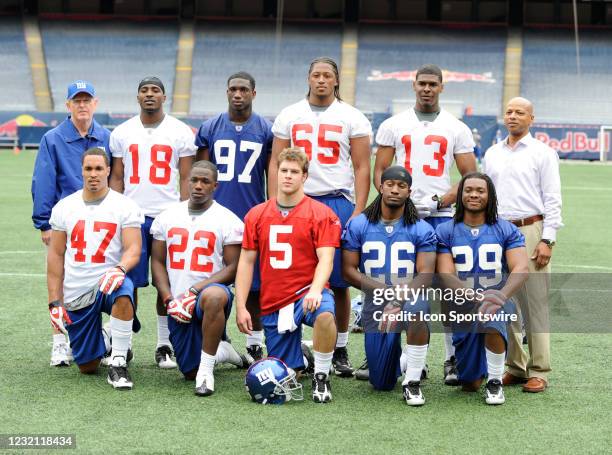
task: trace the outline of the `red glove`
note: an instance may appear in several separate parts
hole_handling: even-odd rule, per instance
[[[57,302],[53,302],[49,304],[50,317],[51,321],[51,326],[65,334],[67,334],[67,330],[65,326],[64,321],[68,324],[72,323],[67,311]]]
[[[193,287],[188,290],[180,297],[174,299],[167,304],[167,314],[173,318],[178,322],[183,323],[187,323],[191,322],[192,317],[196,302],[199,292]]]
[[[123,283],[125,279],[126,274],[126,270],[121,266],[117,266],[111,269],[110,269],[103,275],[99,281],[99,287],[101,292],[105,294],[110,294],[119,288]]]

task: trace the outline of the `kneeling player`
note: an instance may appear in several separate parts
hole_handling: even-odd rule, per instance
[[[109,159],[103,149],[93,148],[84,152],[82,159],[83,189],[62,200],[53,208],[50,223],[53,228],[48,256],[47,273],[50,312],[52,324],[61,331],[69,333],[74,359],[82,374],[94,373],[107,350],[102,333],[102,311],[110,315],[110,326],[113,334],[111,357],[107,381],[116,389],[131,389],[133,384],[127,369],[127,354],[133,330],[137,332],[140,328],[133,303],[133,284],[126,275],[139,261],[141,247],[140,226],[144,221],[144,217],[137,205],[126,197],[108,188],[107,180],[110,173]]]
[[[474,316],[478,319],[468,324],[453,323],[453,341],[456,351],[458,378],[465,391],[475,391],[479,389],[483,378],[487,377],[485,400],[487,404],[503,404],[505,400],[501,383],[506,352],[508,315],[514,312],[514,305],[507,300],[518,291],[527,278],[528,262],[523,235],[513,224],[497,218],[497,199],[493,183],[487,175],[475,172],[463,177],[458,188],[457,210],[453,220],[438,226],[436,232],[438,239],[437,269],[445,285],[450,288],[459,289],[471,288],[483,292],[484,298],[461,305],[456,300],[453,305],[456,314]]]
[[[315,402],[324,403],[332,400],[329,376],[337,334],[333,296],[326,288],[333,266],[334,251],[340,244],[341,225],[338,218],[329,207],[304,195],[304,183],[308,176],[308,157],[298,148],[288,148],[281,152],[278,159],[277,196],[251,209],[245,217],[245,232],[236,281],[237,323],[242,333],[250,334],[253,329],[251,317],[246,307],[246,303],[252,280],[255,262],[259,254],[261,281],[261,321],[263,325],[267,350],[269,355],[280,359],[293,369],[304,369],[304,364],[301,346],[301,327],[302,323],[313,327],[314,373],[312,384],[312,397]]]
[[[226,340],[225,328],[227,318],[231,311],[233,296],[227,286],[234,281],[240,250],[244,225],[231,211],[213,200],[213,193],[217,186],[217,167],[208,161],[198,161],[191,168],[189,184],[189,200],[179,203],[164,211],[153,222],[150,232],[153,236],[152,261],[153,282],[167,307],[170,337],[180,371],[190,380],[196,379],[195,395],[206,396],[213,394],[215,389],[213,371],[215,363],[229,362],[239,367],[247,367],[246,362]]]
[[[424,404],[425,400],[420,388],[421,373],[425,365],[429,336],[428,324],[423,321],[422,315],[429,312],[429,306],[423,298],[390,303],[383,309],[372,299],[372,295],[379,295],[394,281],[394,277],[410,280],[416,273],[416,278],[406,286],[416,290],[430,284],[435,265],[436,240],[433,228],[426,222],[418,219],[418,213],[410,198],[411,176],[402,166],[391,166],[382,173],[380,195],[357,217],[350,221],[343,235],[343,268],[345,279],[352,285],[367,292],[362,317],[365,329],[365,347],[370,383],[378,390],[393,390],[400,374],[401,338],[399,331],[402,325],[407,327],[407,346],[403,349],[408,362],[403,382],[404,397],[408,405],[417,406]],[[400,324],[396,330],[390,329],[394,321],[385,319],[401,314],[410,321],[406,324]],[[381,333],[382,329],[399,333]]]

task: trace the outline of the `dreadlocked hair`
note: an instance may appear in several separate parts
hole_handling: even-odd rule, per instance
[[[310,64],[309,68],[308,75],[310,75],[312,71],[314,66],[318,63],[322,63],[327,64],[331,66],[336,78],[337,84],[334,88],[334,97],[340,101],[343,101],[340,96],[339,86],[340,84],[339,72],[337,63],[332,59],[328,57],[318,57],[313,60]],[[308,97],[310,94],[310,87],[306,96]]]
[[[365,215],[369,222],[374,223],[379,222],[382,216],[382,194],[379,194],[371,204],[366,207],[362,213]],[[409,197],[405,202],[402,219],[406,225],[415,224],[418,220],[418,212],[411,199]]]
[[[487,186],[488,198],[487,204],[485,208],[485,223],[492,226],[498,220],[497,203],[497,197],[495,187],[490,177],[486,174],[479,172],[471,172],[462,177],[458,187],[457,194],[456,211],[454,217],[454,222],[457,223],[463,222],[465,214],[465,207],[462,198],[463,190],[467,179],[480,179],[485,181]]]

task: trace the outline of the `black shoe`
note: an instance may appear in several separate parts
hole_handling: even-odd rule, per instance
[[[110,365],[107,378],[107,382],[111,385],[116,389],[125,390],[129,390],[133,388],[133,383],[128,371],[126,365],[120,366],[116,366]]]
[[[304,358],[305,368],[301,370],[298,369],[297,372],[304,376],[312,376],[314,373],[314,356],[310,348],[306,344],[302,342],[301,347],[302,354]]]
[[[429,368],[427,364],[424,365],[426,366],[422,369],[421,376],[421,380],[424,380],[428,378],[429,376]]]
[[[403,385],[403,395],[406,402],[409,406],[421,406],[425,403],[425,399],[421,391],[420,386],[420,382],[416,381],[411,381],[407,384]]]
[[[251,346],[247,346],[246,349],[247,352],[246,357],[249,364],[251,364],[262,359],[263,359],[264,355],[263,354],[263,349],[261,345],[253,345]]]
[[[362,365],[354,372],[355,378],[358,380],[362,380],[366,381],[369,380],[369,368],[367,358]]]
[[[315,403],[327,403],[332,400],[331,387],[329,379],[329,375],[322,373],[316,373],[313,378],[312,383],[312,398]]]
[[[155,360],[158,367],[162,369],[168,369],[177,368],[177,364],[174,358],[174,354],[170,346],[162,345],[156,349],[155,354]]]
[[[101,365],[104,366],[110,366],[111,362],[111,356],[112,350],[107,352],[106,352],[101,360]],[[132,361],[134,356],[133,353],[132,349],[128,349],[126,363],[128,364]]]
[[[444,381],[445,385],[453,386],[457,386],[459,385],[456,359],[453,355],[450,359],[444,362]]]
[[[336,348],[333,355],[332,362],[333,368],[336,375],[340,377],[349,377],[353,376],[354,370],[350,362],[348,357],[348,353],[346,347],[342,347],[340,348]]]

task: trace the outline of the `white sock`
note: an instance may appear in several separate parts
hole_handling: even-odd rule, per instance
[[[444,333],[445,353],[446,355],[445,360],[449,360],[452,358],[451,357],[455,356],[455,348],[453,344],[452,336],[452,332],[450,328],[444,327]]]
[[[263,346],[264,344],[264,331],[262,330],[257,331],[253,330],[250,335],[246,335],[246,345],[247,347],[256,345]]]
[[[348,342],[349,333],[347,332],[338,332],[337,335],[336,348],[339,348],[346,347]]]
[[[329,374],[331,367],[332,360],[333,356],[333,351],[328,353],[321,353],[313,350],[314,358],[314,373],[323,373],[327,375]]]
[[[403,353],[406,357],[406,370],[403,385],[409,384],[407,382],[414,381],[419,382],[420,380],[422,371],[425,366],[428,344],[424,345],[406,345],[403,349]]]
[[[218,363],[230,363],[237,366],[242,366],[243,362],[240,356],[232,345],[226,341],[220,341],[215,358]]]
[[[211,356],[213,355],[208,354],[202,350],[201,355],[200,363],[198,371],[198,376],[202,374],[208,375],[212,377],[214,368],[216,361],[216,356]]]
[[[157,344],[157,348],[164,346],[171,346],[171,341],[170,343],[169,336],[168,321],[167,316],[163,316],[157,315],[157,335],[158,339]]]
[[[497,379],[501,382],[504,370],[505,358],[505,352],[497,354],[492,352],[488,349],[485,348],[487,364],[488,380]]]
[[[67,343],[66,336],[62,333],[58,333],[60,334],[53,334],[53,345],[65,344]]]
[[[127,357],[127,352],[129,348],[132,335],[132,328],[133,320],[126,321],[115,318],[111,315],[110,320],[110,325],[112,333],[112,338],[111,342],[112,346],[111,357],[111,364],[114,366],[120,366],[125,365]]]

